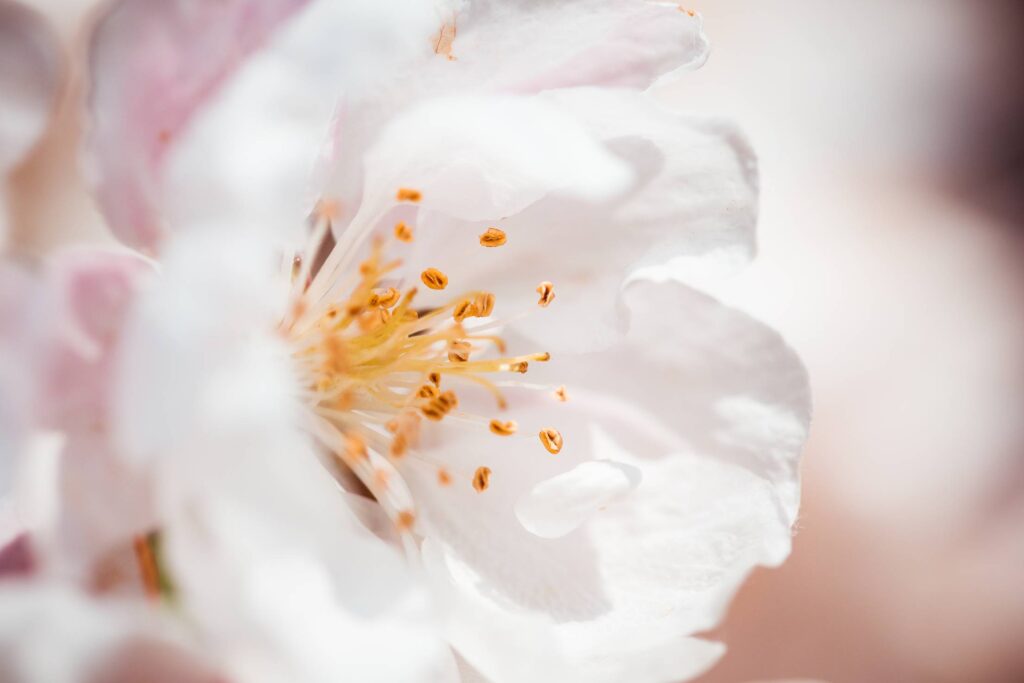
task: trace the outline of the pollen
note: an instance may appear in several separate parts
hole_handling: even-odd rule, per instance
[[[448,284],[448,276],[436,268],[429,268],[421,273],[421,279],[424,284],[431,289],[436,290],[444,290]]]
[[[539,437],[546,450],[553,454],[557,454],[561,451],[563,444],[563,438],[559,431],[551,428],[546,428],[539,431]]]
[[[555,296],[553,285],[550,281],[544,281],[537,286],[536,291],[540,296],[538,303],[541,307],[547,307],[554,300]]]
[[[408,188],[400,188],[396,194],[396,199],[401,202],[411,202],[416,203],[422,200],[422,194],[419,190]]]
[[[415,514],[409,510],[401,510],[398,514],[395,522],[397,529],[401,532],[410,531],[414,526],[416,519]]]
[[[434,39],[433,49],[436,54],[445,56],[450,61],[454,61],[455,57],[452,53],[452,45],[457,35],[457,24],[453,15],[452,22],[446,22],[442,25]]]
[[[566,402],[568,399],[566,388],[563,384],[555,390],[554,394],[557,399],[562,402]]]
[[[505,244],[507,240],[506,233],[497,227],[489,227],[484,233],[480,235],[479,240],[481,246],[492,248],[495,247],[499,247]]]
[[[492,472],[490,468],[483,466],[476,469],[473,476],[472,483],[473,487],[476,491],[481,493],[486,490],[489,486],[491,474]]]
[[[466,363],[469,359],[471,348],[472,348],[468,341],[461,340],[449,342],[448,359],[454,363]]]
[[[409,243],[413,241],[413,229],[404,222],[398,222],[394,228],[394,232],[395,238],[402,242]]]
[[[290,346],[303,400],[313,417],[317,436],[343,466],[367,488],[399,530],[411,531],[415,523],[413,494],[402,480],[403,463],[427,464],[441,487],[469,479],[476,492],[489,489],[491,469],[480,466],[470,475],[446,462],[445,440],[455,425],[487,426],[488,432],[505,438],[520,431],[515,419],[494,419],[481,412],[477,394],[462,394],[469,387],[489,393],[500,411],[509,409],[505,386],[552,392],[544,385],[527,384],[515,376],[528,371],[530,362],[547,362],[552,356],[545,351],[506,356],[506,342],[496,330],[530,312],[524,311],[510,319],[493,318],[497,305],[495,294],[481,289],[455,292],[449,297],[414,306],[417,289],[403,284],[410,278],[399,260],[384,258],[387,249],[412,239],[412,228],[399,221],[391,234],[366,240],[361,254],[336,250],[320,256],[320,242],[311,238],[312,247],[297,258],[298,274],[291,283],[293,298],[277,330]],[[424,286],[436,291],[448,290],[449,277],[436,267],[419,273]],[[430,420],[430,440],[440,439],[441,449],[421,453],[418,449],[424,420]],[[554,429],[543,429],[538,436],[551,454],[562,448],[562,436]],[[494,226],[478,237],[485,247],[504,245],[507,235]],[[402,189],[396,196],[398,202],[415,202],[422,198],[418,190]],[[541,305],[554,297],[551,283],[541,283]],[[557,389],[554,396],[565,401],[564,387]],[[321,216],[320,234],[327,230]]]
[[[492,419],[489,424],[489,428],[492,433],[502,436],[508,436],[514,434],[517,430],[518,426],[515,421],[501,421],[494,419]]]

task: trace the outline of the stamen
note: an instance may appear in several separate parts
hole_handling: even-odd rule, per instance
[[[473,488],[478,492],[483,492],[488,488],[491,474],[491,469],[487,467],[478,467],[474,474],[472,481]]]
[[[561,385],[556,389],[554,393],[558,400],[562,402],[567,402],[568,398],[565,385]]]
[[[408,188],[400,188],[396,194],[396,199],[400,201],[419,202],[422,198],[422,194],[419,190]]]
[[[500,436],[508,436],[514,434],[517,430],[518,426],[515,421],[507,421],[503,422],[496,419],[492,419],[489,424],[489,428],[491,432]]]
[[[400,532],[410,531],[413,527],[415,523],[415,514],[409,510],[403,510],[398,513],[396,521],[396,526]]]
[[[505,244],[507,240],[506,233],[498,228],[496,227],[489,227],[484,233],[480,235],[479,240],[481,246],[493,248],[501,246]]]
[[[447,486],[451,484],[452,480],[450,473],[444,468],[439,468],[437,472],[438,481],[441,486]]]
[[[395,225],[394,234],[397,239],[402,242],[409,243],[413,241],[413,230],[404,222],[400,222]]]
[[[151,546],[149,538],[145,535],[138,535],[133,540],[133,546],[146,595],[151,600],[159,599],[161,592],[160,576],[156,558]]]
[[[476,310],[475,317],[489,317],[493,311],[495,302],[495,298],[494,294],[487,292],[479,293],[474,300],[474,306]]]
[[[471,345],[466,341],[458,340],[460,341],[453,341],[449,344],[448,359],[452,362],[464,363],[469,360]]]
[[[426,286],[435,290],[442,290],[446,288],[448,284],[448,277],[442,272],[435,268],[429,268],[421,273],[421,279]]]
[[[444,55],[450,62],[456,59],[452,52],[452,45],[457,35],[457,24],[453,13],[452,21],[443,23],[437,35],[434,40],[434,53],[440,55]]]
[[[537,293],[541,295],[538,304],[542,307],[546,307],[554,300],[555,296],[552,282],[545,281],[540,283],[536,289]]]
[[[557,430],[550,428],[540,430],[539,435],[540,441],[548,451],[553,454],[558,454],[562,448],[563,444],[563,439],[561,435]]]

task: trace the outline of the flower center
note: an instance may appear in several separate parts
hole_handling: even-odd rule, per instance
[[[508,355],[503,338],[489,332],[501,322],[489,320],[495,306],[495,295],[486,291],[462,291],[440,306],[424,309],[416,308],[417,287],[398,288],[386,285],[401,266],[401,260],[388,260],[385,253],[398,242],[413,242],[415,230],[404,222],[397,222],[388,238],[375,238],[368,257],[348,274],[321,268],[313,275],[311,260],[328,234],[335,211],[329,206],[320,206],[311,247],[295,261],[292,274],[295,295],[289,316],[281,324],[281,331],[290,342],[316,435],[328,446],[345,468],[355,474],[403,532],[411,529],[415,521],[412,500],[397,474],[398,461],[415,451],[422,420],[467,422],[502,438],[517,433],[517,423],[459,411],[458,389],[469,384],[485,388],[494,398],[497,410],[504,411],[508,404],[495,378],[503,374],[524,375],[532,362],[547,362],[551,354]],[[480,493],[488,489],[492,470],[481,466],[471,473],[454,473],[443,463],[437,463],[437,483],[442,486],[457,484],[460,477]],[[448,275],[434,267],[420,273],[421,284],[432,290],[448,291]],[[562,450],[562,436],[555,428],[543,428],[536,437],[552,455]],[[506,233],[493,226],[478,237],[482,248],[497,248],[506,244]],[[536,286],[539,306],[546,307],[555,299],[553,283],[543,282]],[[421,199],[418,190],[400,189],[395,196],[399,202],[416,203]],[[345,262],[345,255],[333,253],[327,257],[332,265]],[[559,400],[566,400],[564,387],[550,388]]]

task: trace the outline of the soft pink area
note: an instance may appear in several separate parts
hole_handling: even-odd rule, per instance
[[[158,205],[162,161],[176,136],[246,57],[264,42],[275,28],[308,0],[219,0],[213,3],[184,0],[122,0],[100,21],[92,40],[90,58],[93,76],[89,100],[92,125],[89,147],[98,197],[116,235],[133,246],[153,250],[162,234]]]
[[[109,389],[113,374],[113,362],[121,326],[139,283],[152,269],[147,262],[132,254],[92,250],[74,250],[57,255],[49,270],[48,305],[54,318],[43,342],[40,378],[39,415],[48,426],[70,430],[102,431],[106,418]]]

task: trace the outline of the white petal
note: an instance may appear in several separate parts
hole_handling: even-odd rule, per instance
[[[92,43],[93,84],[90,99],[93,116],[91,155],[100,201],[116,233],[130,244],[154,248],[170,225],[195,221],[206,223],[227,217],[272,230],[298,230],[312,203],[304,190],[317,156],[328,135],[332,110],[341,91],[363,79],[372,79],[402,59],[429,52],[427,36],[435,23],[433,7],[413,0],[380,3],[369,0],[340,3],[329,0],[230,0],[211,4],[174,0],[121,0],[101,22]],[[166,210],[176,211],[167,221]]]
[[[640,483],[641,473],[636,467],[610,461],[597,460],[583,463],[566,473],[539,483],[525,496],[519,499],[515,507],[516,516],[527,530],[541,537],[556,538],[565,535],[590,518],[593,512],[612,504],[629,493]]]
[[[694,644],[693,658],[672,655],[672,642],[685,647],[686,637],[712,626],[719,619],[732,593],[753,565],[775,565],[787,556],[798,501],[797,462],[809,418],[806,377],[797,359],[773,331],[681,284],[637,281],[623,295],[625,341],[602,352],[557,356],[530,369],[531,381],[554,386],[565,382],[569,399],[566,404],[511,401],[508,417],[520,421],[524,439],[494,437],[467,429],[439,433],[436,452],[429,431],[423,458],[450,464],[454,472],[471,472],[475,463],[492,468],[490,487],[480,495],[462,481],[443,489],[410,464],[408,478],[433,537],[445,555],[447,575],[457,588],[514,615],[544,614],[555,621],[554,631],[579,680],[622,681],[622,661],[630,662],[630,680],[651,682],[685,678],[705,668],[719,650]],[[634,491],[561,538],[543,539],[515,528],[514,503],[539,482],[594,458],[608,458],[638,469],[644,478]],[[566,443],[557,457],[543,452],[533,430],[539,420],[561,431]],[[658,633],[663,641],[632,640],[635,632]]]
[[[670,3],[658,3],[641,0],[570,0],[566,2],[501,2],[497,0],[475,0],[452,17],[458,29],[451,51],[454,61],[436,60],[422,85],[431,90],[452,85],[501,91],[532,92],[553,88],[596,85],[645,88],[660,76],[676,70],[700,67],[707,57],[708,43],[701,30],[701,19]]]
[[[413,244],[395,249],[404,262],[407,280],[415,281],[422,270],[433,266],[447,273],[452,291],[484,290],[496,294],[495,320],[529,310],[535,312],[514,327],[551,353],[601,348],[615,342],[623,332],[616,307],[621,283],[632,269],[667,261],[698,284],[731,274],[753,255],[757,200],[757,174],[753,153],[733,125],[671,113],[645,93],[579,89],[545,93],[544,98],[570,115],[633,171],[634,182],[626,193],[597,202],[550,195],[515,216],[495,211],[483,221],[459,221],[424,207],[414,224],[417,233]],[[497,249],[481,249],[477,237],[493,224],[507,233],[507,244]],[[547,309],[538,309],[535,288],[543,281],[553,282],[556,299]]]
[[[0,648],[4,653],[4,680],[12,680],[16,683],[83,683],[88,673],[109,652],[130,633],[130,623],[121,611],[105,609],[65,586],[19,583],[0,589]]]
[[[467,96],[433,99],[395,118],[382,133],[366,158],[366,197],[363,204],[373,208],[392,201],[399,187],[414,188],[423,192],[423,206],[461,219],[480,220],[515,214],[552,191],[589,199],[601,199],[622,190],[630,178],[627,169],[585,133],[576,121],[536,98],[504,96],[480,97]]]
[[[162,277],[141,297],[126,334],[117,403],[124,454],[147,463],[155,470],[169,568],[184,608],[235,679],[265,683],[301,680],[328,683],[350,676],[366,681],[434,681],[451,665],[425,593],[393,548],[370,533],[347,507],[344,494],[321,463],[304,425],[298,384],[289,353],[275,333],[288,283],[274,279],[276,262],[267,244],[229,232],[184,233],[168,241]],[[386,657],[379,647],[403,643],[403,658]]]

